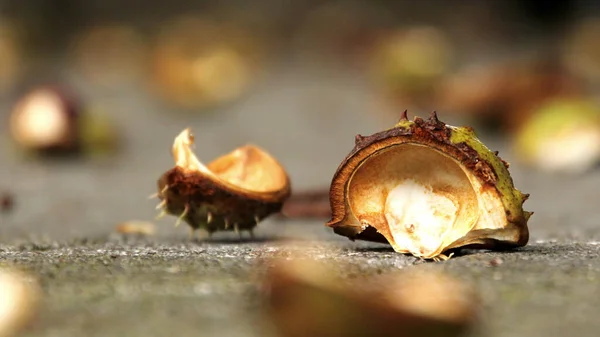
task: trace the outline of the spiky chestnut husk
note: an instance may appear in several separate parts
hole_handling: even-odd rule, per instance
[[[434,111],[428,120],[417,117],[409,121],[405,110],[400,121],[392,128],[366,137],[357,134],[354,148],[339,166],[332,180],[330,191],[330,205],[333,218],[325,225],[333,228],[334,232],[354,240],[363,240],[388,243],[397,251],[428,259],[444,259],[447,251],[460,247],[500,249],[522,246],[528,242],[527,220],[534,213],[524,211],[522,205],[529,196],[516,189],[508,170],[508,164],[483,144],[470,127],[454,127],[441,122]]]
[[[177,215],[179,219],[176,225],[183,220],[192,228],[191,235],[199,228],[205,229],[209,235],[217,231],[235,231],[248,230],[252,236],[252,230],[262,220],[272,214],[280,211],[285,200],[289,197],[291,190],[289,178],[284,168],[264,150],[252,145],[243,146],[217,159],[205,166],[196,157],[191,149],[194,139],[190,129],[186,129],[176,137],[173,145],[174,167],[163,174],[158,181],[158,198],[162,200],[159,206],[165,214]]]
[[[479,320],[479,297],[470,285],[459,281],[443,273],[431,271],[404,271],[348,283],[341,279],[335,269],[343,267],[316,263],[310,258],[306,260],[277,261],[269,271],[264,283],[266,293],[264,315],[269,325],[274,327],[277,336],[286,337],[306,337],[378,336],[443,337],[462,336],[473,330]]]

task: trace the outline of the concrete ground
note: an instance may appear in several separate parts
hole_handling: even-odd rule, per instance
[[[525,206],[536,213],[530,220],[531,244],[509,253],[470,252],[445,262],[425,263],[396,253],[383,245],[351,242],[323,227],[324,221],[281,221],[270,218],[258,226],[255,240],[238,241],[236,234],[220,233],[211,242],[195,243],[187,241],[187,229],[173,227],[173,216],[157,221],[158,235],[148,238],[124,238],[114,233],[115,224],[129,220],[152,220],[156,214],[154,202],[145,198],[155,191],[157,178],[173,165],[169,150],[174,135],[189,125],[197,137],[196,153],[205,162],[248,142],[262,146],[279,159],[289,171],[295,190],[327,186],[339,162],[352,149],[355,133],[370,134],[392,124],[397,117],[371,114],[376,107],[374,95],[355,75],[331,72],[318,74],[289,66],[276,71],[239,103],[209,115],[180,115],[136,92],[86,92],[92,103],[99,103],[119,122],[128,142],[120,157],[108,163],[55,163],[25,162],[6,150],[1,158],[0,188],[15,194],[15,211],[0,217],[0,260],[23,267],[39,277],[45,294],[39,318],[25,336],[269,336],[261,318],[260,275],[270,257],[285,255],[289,249],[303,250],[320,260],[349,264],[345,274],[348,279],[393,271],[399,268],[439,268],[475,284],[483,299],[485,310],[481,336],[597,336],[600,325],[596,315],[600,307],[600,229],[596,199],[600,178],[599,170],[579,177],[544,174],[523,167],[515,161],[505,140],[480,135],[490,148],[499,150],[502,157],[512,163],[511,169],[516,187],[532,196]],[[440,108],[436,109],[442,120],[453,120]],[[490,261],[499,257],[504,263],[493,267]],[[295,239],[290,247],[280,239]]]

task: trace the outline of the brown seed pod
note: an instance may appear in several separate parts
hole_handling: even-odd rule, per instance
[[[283,204],[291,192],[289,177],[281,164],[263,149],[252,145],[246,145],[216,159],[206,166],[199,161],[191,149],[194,139],[189,128],[182,131],[175,139],[172,150],[176,166],[164,173],[158,181],[158,198],[162,199],[158,208],[163,208],[163,214],[170,214],[179,216],[176,226],[183,220],[192,228],[192,235],[199,228],[204,228],[210,235],[217,230],[232,231],[248,230],[251,236],[253,228],[262,220],[272,214],[280,211]]]
[[[390,243],[395,250],[402,253],[409,253],[422,258],[445,259],[444,252],[458,247],[501,248],[524,246],[529,238],[527,222],[532,213],[524,211],[522,205],[529,196],[515,189],[508,168],[508,164],[479,141],[472,128],[450,126],[438,120],[435,111],[427,121],[417,117],[409,122],[405,111],[401,119],[394,127],[367,137],[357,136],[355,147],[338,168],[333,178],[330,190],[331,219],[327,224],[336,233],[350,238]]]

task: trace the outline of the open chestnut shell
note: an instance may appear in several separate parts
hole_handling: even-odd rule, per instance
[[[330,204],[332,211],[332,218],[326,225],[334,229],[335,233],[355,239],[389,243],[397,251],[428,259],[446,259],[444,253],[454,248],[467,247],[495,249],[523,246],[529,241],[527,222],[532,213],[524,211],[522,205],[529,196],[516,189],[508,170],[508,164],[479,141],[472,128],[450,126],[438,120],[435,111],[427,121],[417,116],[409,122],[405,111],[401,119],[394,127],[367,137],[357,135],[354,148],[337,169],[330,188]]]
[[[158,207],[163,209],[164,214],[176,215],[190,226],[193,232],[201,227],[211,234],[217,231],[233,231],[247,230],[251,234],[254,227],[262,220],[272,214],[280,211],[283,204],[291,192],[290,181],[286,171],[280,163],[264,150],[254,145],[246,145],[220,157],[206,165],[200,162],[191,149],[194,138],[189,128],[182,131],[175,139],[172,150],[176,166],[163,174],[158,181],[158,196],[161,201]]]

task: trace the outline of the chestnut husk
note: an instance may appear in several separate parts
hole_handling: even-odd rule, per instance
[[[191,235],[199,228],[204,228],[210,235],[217,231],[248,231],[252,236],[252,231],[259,222],[272,214],[280,212],[285,201],[292,194],[289,178],[281,165],[265,151],[253,145],[246,145],[216,159],[205,166],[196,158],[191,149],[193,142],[193,135],[188,127],[175,139],[173,150],[176,165],[161,175],[157,182],[158,193],[156,195],[161,201],[158,208],[163,208],[163,214],[179,215],[179,221],[185,221],[191,228]],[[263,165],[274,165],[272,175],[279,174],[277,178],[278,186],[265,191],[252,190],[242,183],[236,184],[224,177],[230,172],[235,172],[242,179],[260,179],[269,168]],[[274,178],[270,175],[267,179]]]
[[[391,244],[396,251],[434,260],[450,258],[452,250],[462,248],[509,249],[526,245],[529,239],[527,223],[533,212],[524,211],[522,205],[530,196],[515,188],[508,169],[509,164],[481,143],[472,128],[449,126],[438,119],[435,111],[427,121],[417,116],[410,122],[405,110],[400,120],[394,127],[368,136],[356,135],[355,146],[338,167],[333,177],[330,189],[331,220],[326,223],[335,233],[347,237],[351,240],[363,240]],[[372,158],[388,158],[389,163],[397,163],[384,155],[399,145],[431,150],[437,156],[462,169],[472,191],[451,187],[443,181],[436,183],[442,194],[450,193],[459,198],[456,210],[455,218],[451,224],[436,222],[435,226],[448,226],[445,231],[432,238],[426,231],[434,225],[426,221],[411,218],[420,228],[415,237],[414,228],[399,229],[400,224],[387,218],[396,210],[384,208],[382,202],[386,203],[392,192],[391,185],[394,181],[379,181],[379,176],[394,179],[386,173],[401,174],[386,167],[379,160],[371,182],[368,177],[361,176],[357,191],[351,190],[353,182]],[[434,244],[439,240],[439,245],[427,248],[419,235],[435,240],[426,244]],[[432,166],[426,171],[434,177],[437,166]],[[417,213],[424,219],[430,213]],[[405,177],[398,182],[413,179]],[[406,241],[398,242],[399,238]],[[377,193],[387,193],[381,196]],[[435,183],[431,181],[423,184]]]

